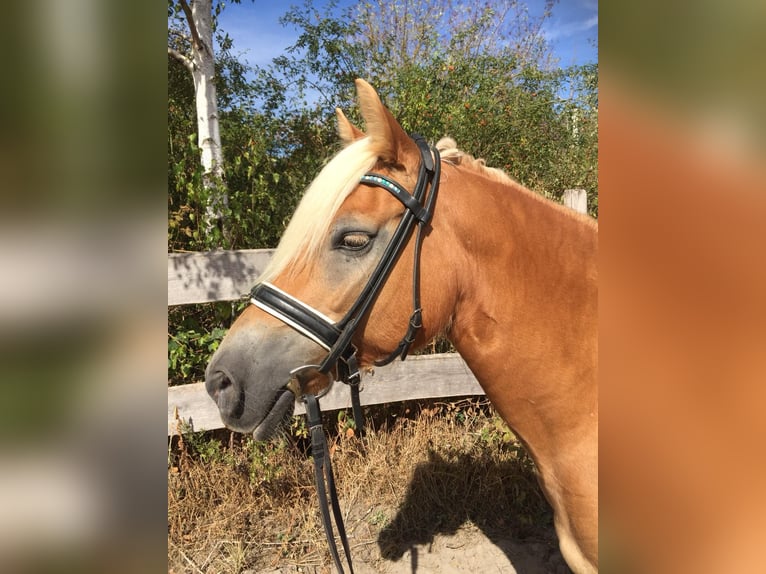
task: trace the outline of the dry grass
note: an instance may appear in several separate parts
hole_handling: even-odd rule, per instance
[[[355,563],[375,564],[400,558],[412,545],[431,542],[437,534],[451,534],[466,526],[479,528],[488,536],[551,541],[551,513],[537,485],[532,462],[486,401],[469,399],[452,403],[425,402],[367,409],[368,431],[362,439],[355,437],[345,412],[325,414],[340,499]],[[289,565],[305,567],[303,571],[329,572],[331,564],[319,516],[303,419],[296,419],[291,437],[269,443],[258,443],[227,431],[174,439],[169,449],[168,502],[168,569],[178,573],[239,573],[249,570],[260,571]]]

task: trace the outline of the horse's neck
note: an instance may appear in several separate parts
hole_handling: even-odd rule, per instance
[[[597,410],[597,391],[595,381],[597,354],[597,278],[596,261],[597,231],[591,222],[513,185],[488,181],[478,177],[449,199],[465,204],[451,212],[461,214],[453,224],[462,238],[466,268],[461,271],[461,292],[449,336],[501,414],[527,438],[554,433],[561,424],[582,414],[576,410]]]

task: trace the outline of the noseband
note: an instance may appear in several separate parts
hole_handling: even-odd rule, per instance
[[[360,376],[356,347],[352,344],[352,340],[361,322],[379,294],[416,225],[418,229],[416,237],[413,274],[413,310],[406,333],[396,349],[384,360],[375,363],[379,366],[388,364],[398,357],[404,360],[422,323],[419,288],[420,278],[420,247],[423,229],[431,219],[439,185],[440,167],[440,157],[437,148],[430,148],[422,136],[413,133],[413,139],[417,145],[421,156],[418,178],[412,195],[397,182],[389,177],[370,172],[361,178],[362,184],[384,188],[405,206],[405,212],[381,258],[361,293],[343,318],[337,323],[310,306],[267,282],[261,282],[253,288],[250,295],[251,303],[255,305],[326,349],[328,353],[319,365],[304,366],[326,375],[336,366],[338,378],[352,388],[352,399],[358,391]],[[426,201],[426,195],[429,184],[431,189]]]

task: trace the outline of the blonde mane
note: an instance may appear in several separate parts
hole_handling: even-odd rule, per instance
[[[449,137],[445,137],[437,142],[436,146],[439,150],[443,161],[455,166],[461,166],[474,171],[493,181],[512,185],[516,191],[522,193],[536,201],[544,202],[551,207],[570,218],[581,220],[591,227],[597,228],[597,221],[589,215],[580,213],[529,189],[500,169],[486,166],[484,159],[478,159],[471,155],[458,149],[455,140]]]
[[[324,240],[330,223],[344,201],[356,187],[363,175],[372,169],[378,159],[378,154],[371,144],[369,136],[354,142],[342,150],[327,163],[307,189],[287,227],[273,256],[258,281],[267,281],[272,280],[290,266],[295,266],[314,257]]]
[[[449,137],[444,137],[437,142],[436,146],[441,155],[441,159],[446,162],[456,166],[464,166],[477,172],[492,180],[507,183],[519,183],[503,171],[497,168],[487,167],[484,159],[478,159],[467,153],[458,149],[455,140]]]

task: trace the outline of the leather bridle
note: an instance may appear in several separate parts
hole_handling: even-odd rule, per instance
[[[368,173],[362,177],[361,184],[381,187],[390,193],[404,205],[406,209],[380,260],[355,302],[340,321],[335,322],[317,310],[267,282],[258,283],[250,293],[251,302],[255,305],[326,349],[328,353],[319,365],[306,365],[293,371],[293,375],[300,375],[304,369],[328,375],[332,369],[337,367],[338,378],[352,388],[352,399],[360,381],[360,375],[356,348],[352,343],[353,336],[377,297],[416,225],[417,229],[413,270],[413,310],[406,333],[397,347],[386,359],[375,363],[379,366],[386,365],[398,357],[404,360],[422,323],[422,311],[420,307],[420,248],[424,227],[430,222],[438,192],[440,171],[440,157],[437,148],[430,148],[422,136],[412,134],[421,156],[418,178],[412,195],[392,178],[375,173]],[[430,184],[430,194],[426,193]]]
[[[317,310],[267,282],[258,283],[250,293],[251,303],[326,349],[328,353],[319,365],[305,365],[292,371],[293,378],[288,385],[305,403],[311,433],[316,479],[325,530],[332,555],[339,572],[343,573],[330,524],[324,480],[326,474],[335,519],[351,573],[353,569],[334,484],[328,451],[321,423],[321,413],[317,399],[321,396],[304,393],[301,388],[301,381],[317,375],[325,375],[332,383],[331,371],[335,368],[338,378],[350,387],[354,418],[358,433],[364,428],[359,394],[361,377],[357,357],[357,350],[352,341],[357,329],[378,296],[416,226],[412,287],[413,309],[406,332],[399,344],[386,358],[375,363],[379,366],[386,365],[398,357],[404,360],[422,325],[422,310],[420,304],[420,255],[423,232],[432,217],[439,186],[441,161],[438,149],[430,147],[421,135],[411,134],[421,156],[417,182],[411,194],[401,185],[390,177],[375,173],[368,173],[362,177],[360,183],[385,189],[405,206],[405,211],[381,258],[355,302],[340,321],[335,322]]]

